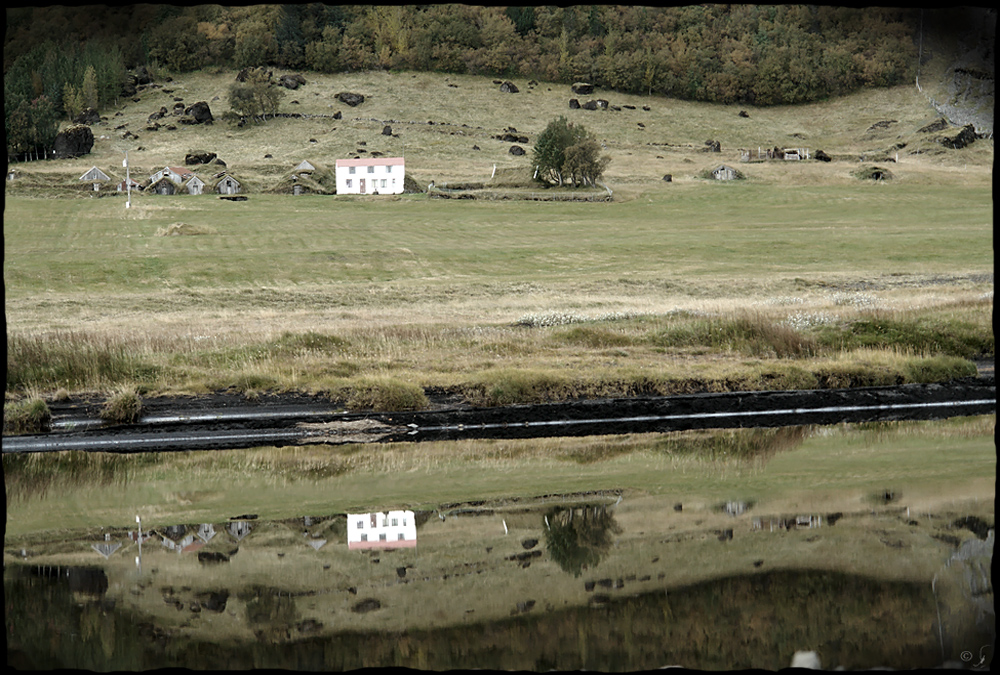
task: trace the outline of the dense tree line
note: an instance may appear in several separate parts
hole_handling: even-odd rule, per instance
[[[5,115],[9,132],[10,117],[19,106],[46,97],[60,116],[72,110],[88,67],[93,67],[97,100],[104,105],[120,94],[125,70],[140,65],[180,73],[210,67],[235,69],[260,66],[330,73],[371,69],[419,70],[501,77],[526,77],[557,82],[586,81],[604,88],[631,93],[655,93],[697,101],[765,105],[812,101],[866,87],[890,86],[913,79],[916,63],[917,12],[901,8],[771,5],[609,6],[330,5],[311,3],[228,7],[217,5],[175,6],[72,7],[60,6],[8,9],[4,54]]]

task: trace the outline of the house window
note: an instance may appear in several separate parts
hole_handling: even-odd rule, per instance
[[[386,533],[381,533],[379,536],[379,540],[381,541],[385,541],[387,540],[387,536]]]
[[[357,529],[363,529],[363,520],[360,520],[360,518],[357,522]]]
[[[367,167],[369,175],[374,173],[374,166],[369,166]]]
[[[353,174],[352,175],[356,173],[355,169],[356,168],[352,166],[350,167],[349,168],[349,174]]]
[[[347,188],[351,188],[352,186],[352,179],[346,179],[346,186]]]
[[[381,179],[381,186],[382,188],[386,188],[387,184],[387,180],[385,179]]]
[[[368,541],[368,537],[367,533],[362,533],[361,536],[361,541],[365,542]]]
[[[404,540],[404,536],[403,533],[399,533],[398,536],[398,540]]]
[[[393,518],[392,521],[392,526],[398,526],[398,520],[397,518]]]
[[[385,166],[386,173],[391,173],[392,165],[386,165],[386,168]]]

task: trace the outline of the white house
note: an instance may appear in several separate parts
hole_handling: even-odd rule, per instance
[[[336,159],[336,184],[337,194],[399,194],[403,193],[404,173],[404,159],[400,157],[378,157],[380,158]]]
[[[416,526],[414,512],[407,510],[397,510],[384,513],[378,512],[362,514],[347,514],[348,547],[352,550],[382,548],[380,549],[411,548],[416,547]]]

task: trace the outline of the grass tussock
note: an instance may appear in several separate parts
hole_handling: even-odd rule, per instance
[[[421,386],[389,377],[363,377],[330,392],[330,398],[343,402],[349,409],[370,410],[381,412],[387,412],[422,409],[429,405],[429,400]]]
[[[100,411],[98,416],[107,424],[128,424],[137,422],[142,413],[142,400],[137,390],[129,387],[123,387],[109,397]]]
[[[41,433],[49,431],[52,416],[49,408],[45,401],[35,395],[21,400],[5,402],[4,407],[4,417],[3,430],[4,434],[20,434]]]

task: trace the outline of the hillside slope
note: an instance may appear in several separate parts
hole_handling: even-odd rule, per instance
[[[963,7],[949,10],[928,10],[923,13],[923,25],[920,61],[921,65],[916,84],[937,111],[955,125],[973,124],[978,134],[992,135],[995,99],[995,60],[996,8]]]
[[[913,85],[865,91],[810,105],[762,107],[706,104],[596,89],[590,96],[577,95],[566,85],[515,80],[519,92],[505,94],[494,80],[478,77],[424,73],[375,71],[337,75],[302,72],[307,84],[287,93],[280,108],[287,116],[238,127],[221,119],[227,108],[227,90],[237,74],[230,71],[200,72],[171,76],[163,74],[131,99],[120,100],[117,110],[101,110],[101,120],[91,125],[96,140],[91,153],[75,159],[17,164],[22,174],[37,179],[19,184],[40,189],[55,185],[81,187],[76,179],[94,164],[117,179],[125,178],[121,160],[128,150],[133,178],[140,179],[166,166],[182,166],[189,152],[214,153],[254,191],[265,191],[285,180],[303,159],[332,166],[337,158],[353,156],[406,156],[408,173],[424,185],[430,182],[490,181],[496,167],[498,176],[517,169],[530,179],[532,143],[550,121],[561,115],[593,132],[612,161],[605,177],[613,189],[650,186],[669,174],[675,182],[693,180],[717,164],[740,162],[740,148],[802,147],[834,157],[834,162],[771,162],[751,165],[750,179],[803,182],[850,181],[860,162],[905,160],[910,175],[956,167],[992,166],[992,141],[980,141],[961,150],[947,149],[939,141],[956,128],[921,131],[940,119],[940,114]],[[148,118],[159,111],[206,101],[216,121],[211,124],[180,124],[172,112],[152,124]],[[570,99],[605,99],[610,107],[596,110],[572,109]],[[341,91],[364,94],[364,102],[352,108],[336,98]],[[221,170],[213,166],[194,167],[199,174]],[[21,190],[16,181],[7,185],[8,192]],[[525,155],[511,154],[514,145],[525,150]]]

